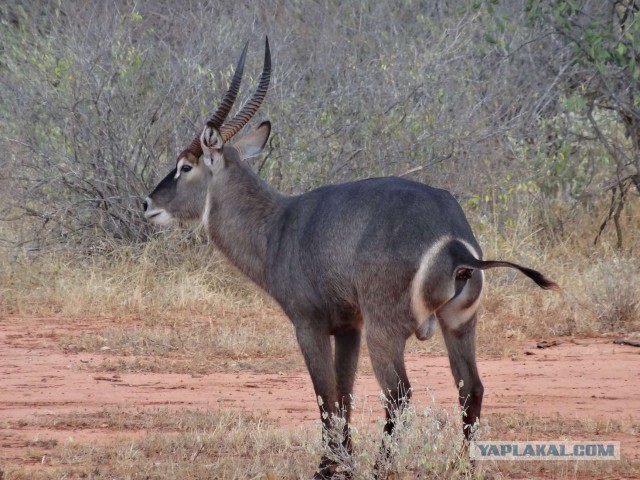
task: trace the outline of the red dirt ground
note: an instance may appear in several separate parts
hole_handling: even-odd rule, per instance
[[[93,353],[64,353],[59,350],[56,340],[59,336],[95,330],[113,323],[106,320],[64,321],[54,318],[0,318],[0,463],[23,464],[33,462],[24,456],[26,443],[35,440],[108,441],[109,432],[97,429],[63,430],[31,426],[33,419],[70,412],[89,413],[109,408],[173,407],[178,408],[231,408],[260,412],[286,427],[317,422],[317,406],[308,374],[215,373],[206,375],[134,373],[97,373],[85,367],[99,364],[112,356]],[[565,340],[561,345],[543,350],[536,349],[533,341],[521,344],[522,355],[515,359],[478,359],[485,390],[483,415],[518,412],[552,418],[558,416],[571,420],[610,420],[637,425],[640,408],[640,348],[593,341],[580,345]],[[430,404],[429,397],[432,393],[439,404],[448,405],[455,401],[456,394],[446,356],[408,355],[407,360],[408,373],[415,390],[414,397],[424,405]],[[355,392],[358,399],[373,397],[369,405],[376,405],[379,389],[372,375],[360,375],[357,380]],[[640,440],[636,434],[618,434],[624,455],[637,460],[640,456]]]

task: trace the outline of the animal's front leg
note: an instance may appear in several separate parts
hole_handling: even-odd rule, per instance
[[[312,381],[321,416],[323,445],[329,452],[338,452],[341,444],[335,441],[329,433],[332,426],[332,417],[338,413],[336,406],[338,399],[334,364],[330,339],[330,335],[308,327],[296,327],[296,336]],[[332,478],[338,466],[337,462],[330,456],[323,456],[313,479],[327,479]]]

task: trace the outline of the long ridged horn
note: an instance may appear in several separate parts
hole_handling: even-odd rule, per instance
[[[265,53],[263,70],[259,80],[259,84],[253,96],[242,109],[229,123],[219,128],[223,142],[227,141],[236,134],[239,130],[243,128],[256,113],[265,97],[269,86],[271,71],[271,58],[268,37],[265,38]]]
[[[215,113],[207,123],[207,126],[220,130],[219,129],[226,119],[234,103],[239,90],[242,78],[245,60],[249,42],[247,40],[237,65],[229,88]]]
[[[235,70],[230,86],[221,103],[213,116],[207,123],[208,126],[218,130],[228,115],[238,94],[242,78],[245,60],[249,42],[247,40]],[[179,154],[178,159],[188,153],[190,153],[198,158],[203,154],[201,143],[200,135],[196,136],[188,147]]]

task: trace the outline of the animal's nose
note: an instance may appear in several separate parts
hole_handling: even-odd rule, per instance
[[[148,207],[148,201],[145,199],[143,202],[143,210],[146,211]]]

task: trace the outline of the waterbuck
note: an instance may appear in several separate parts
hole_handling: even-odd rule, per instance
[[[262,151],[270,134],[270,122],[265,122],[233,144],[227,143],[254,116],[267,92],[272,67],[267,39],[263,69],[256,92],[236,116],[225,123],[239,89],[247,47],[243,51],[228,90],[216,112],[190,146],[177,156],[176,166],[144,201],[145,217],[156,224],[201,220],[211,240],[234,264],[275,299],[294,324],[296,336],[321,407],[323,432],[330,427],[331,415],[341,413],[349,422],[352,392],[363,330],[376,377],[387,399],[385,432],[393,432],[395,414],[407,404],[411,391],[403,359],[406,340],[413,334],[423,341],[431,337],[438,321],[446,344],[460,404],[464,406],[464,433],[468,437],[480,414],[483,389],[476,367],[475,350],[476,313],[483,284],[483,270],[495,267],[514,267],[545,289],[557,286],[537,271],[506,261],[482,261],[482,252],[460,206],[450,192],[396,177],[377,178],[324,187],[296,196],[280,194],[254,173],[244,160]],[[330,456],[322,458],[315,478],[330,478],[337,466]],[[350,452],[351,444],[347,427],[342,446]]]

